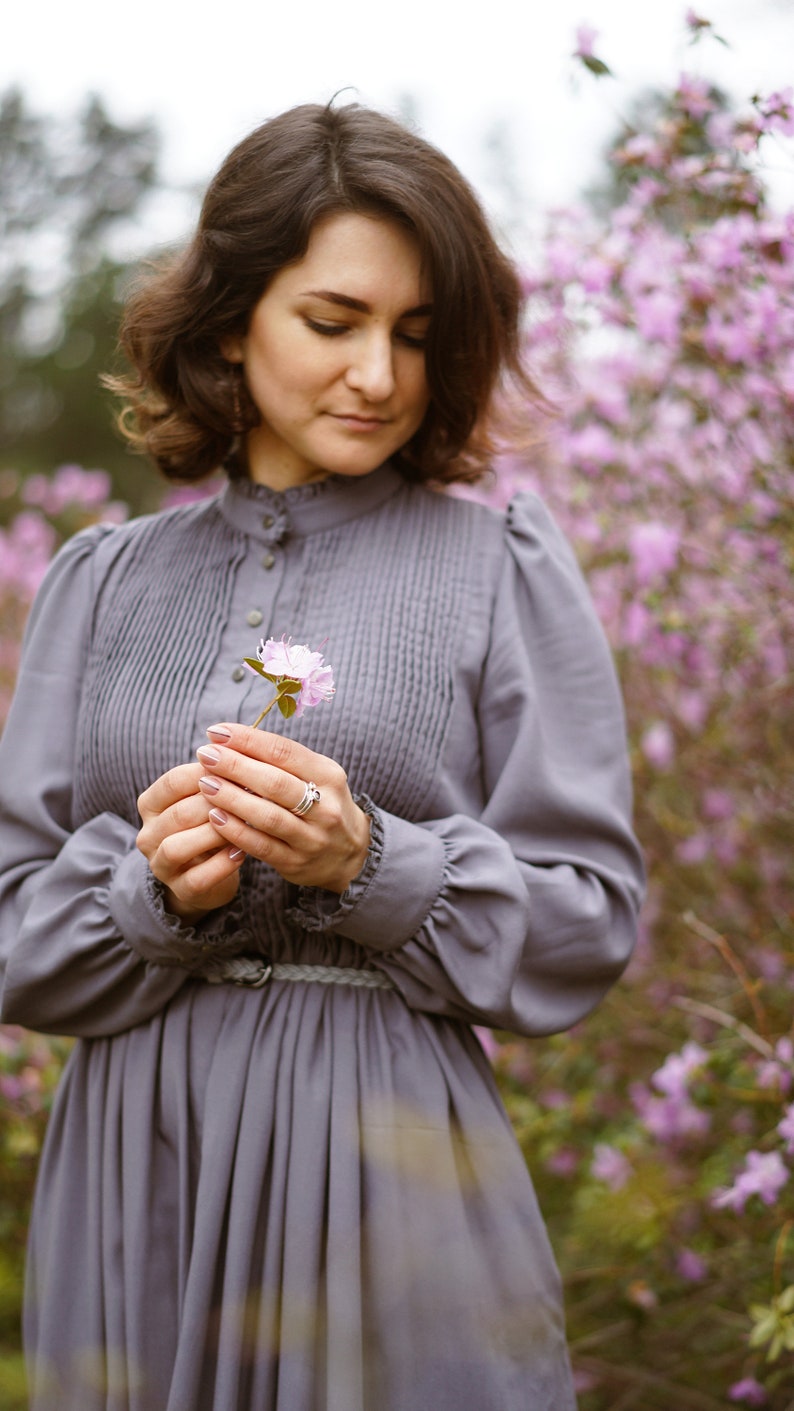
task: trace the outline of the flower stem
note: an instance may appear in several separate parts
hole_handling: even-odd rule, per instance
[[[257,728],[264,718],[276,703],[279,698],[278,693],[269,703],[256,719],[251,728]]]

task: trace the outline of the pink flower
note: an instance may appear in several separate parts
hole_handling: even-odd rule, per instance
[[[729,1399],[735,1402],[744,1402],[747,1406],[760,1407],[767,1405],[767,1395],[762,1385],[754,1377],[746,1377],[732,1385],[728,1391]]]
[[[594,44],[599,32],[588,25],[582,24],[577,28],[575,37],[576,47],[574,51],[575,57],[584,58],[592,58],[594,55]]]
[[[293,715],[300,717],[306,709],[331,699],[335,691],[332,667],[324,663],[324,656],[305,645],[293,644],[292,639],[283,636],[278,640],[272,638],[260,641],[255,658],[245,658],[244,664],[248,670],[276,684],[277,694],[254,723],[254,729],[275,704],[286,718]]]
[[[675,1263],[676,1270],[680,1277],[688,1282],[700,1282],[707,1276],[708,1270],[706,1263],[700,1256],[690,1249],[682,1248],[677,1255]]]
[[[675,751],[674,738],[669,726],[664,721],[656,721],[643,734],[641,745],[643,752],[650,763],[659,770],[668,770],[673,762]]]
[[[624,1154],[614,1147],[605,1143],[596,1143],[594,1149],[594,1156],[591,1166],[591,1174],[597,1179],[604,1182],[612,1191],[618,1191],[626,1184],[631,1175],[631,1166]]]
[[[794,1103],[787,1108],[783,1118],[777,1127],[777,1131],[786,1143],[786,1151],[789,1156],[794,1155]]]
[[[651,1081],[656,1089],[671,1098],[682,1098],[687,1096],[689,1080],[693,1074],[703,1067],[708,1061],[708,1054],[701,1046],[694,1042],[688,1042],[684,1046],[680,1054],[670,1054],[660,1068],[654,1072]]]
[[[747,1155],[744,1170],[739,1173],[732,1186],[718,1189],[711,1198],[714,1208],[729,1208],[741,1214],[748,1199],[757,1194],[764,1204],[770,1206],[774,1204],[783,1186],[787,1183],[790,1173],[778,1152],[762,1153],[751,1150]]]
[[[638,582],[644,586],[669,574],[677,562],[680,544],[680,535],[677,530],[658,521],[649,521],[635,526],[631,531],[629,539],[629,548],[633,561]]]

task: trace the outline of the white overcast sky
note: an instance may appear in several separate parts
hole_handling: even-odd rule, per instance
[[[352,85],[360,101],[396,112],[407,97],[413,101],[421,132],[448,152],[471,178],[498,219],[505,206],[504,189],[485,138],[499,126],[507,132],[513,172],[528,213],[570,200],[597,170],[599,151],[634,92],[645,85],[670,83],[684,67],[717,80],[738,97],[785,86],[794,80],[794,0],[698,0],[694,5],[732,45],[687,47],[684,23],[687,0],[449,0],[194,0],[190,4],[167,0],[6,0],[0,61],[0,89],[19,83],[39,110],[65,114],[91,92],[100,93],[116,121],[155,117],[164,136],[164,175],[174,184],[205,182],[233,143],[264,118],[301,101],[326,101],[336,90]],[[576,78],[570,57],[575,29],[583,21],[600,31],[596,49],[616,73],[616,82]],[[183,224],[192,208],[174,206],[164,220]],[[790,176],[782,200],[794,204],[794,176]]]

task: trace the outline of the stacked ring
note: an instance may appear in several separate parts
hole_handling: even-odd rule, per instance
[[[304,794],[298,805],[291,810],[294,815],[301,817],[307,814],[315,802],[319,801],[321,796],[320,792],[315,783],[310,781],[305,786]]]

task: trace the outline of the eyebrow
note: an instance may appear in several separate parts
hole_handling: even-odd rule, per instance
[[[304,297],[312,297],[366,314],[372,313],[371,306],[366,302],[344,294],[328,290],[311,290],[304,293]],[[400,315],[400,319],[428,316],[432,314],[433,306],[429,302],[406,310]]]

